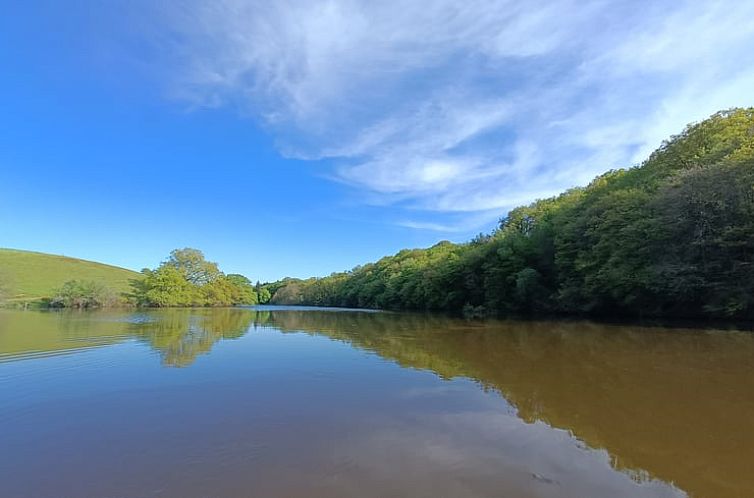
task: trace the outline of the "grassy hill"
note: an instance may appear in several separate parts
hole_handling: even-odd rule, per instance
[[[7,301],[34,301],[52,296],[56,289],[63,285],[66,281],[75,279],[80,280],[96,281],[117,292],[126,292],[130,290],[130,279],[139,278],[142,274],[123,268],[74,258],[35,252],[0,248],[0,297],[5,297]]]

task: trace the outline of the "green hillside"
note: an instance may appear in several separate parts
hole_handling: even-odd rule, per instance
[[[52,297],[55,290],[69,280],[79,280],[96,281],[119,293],[130,291],[130,280],[140,278],[141,274],[127,269],[69,257],[34,252],[0,248],[0,297],[5,297],[7,301],[32,301]]]

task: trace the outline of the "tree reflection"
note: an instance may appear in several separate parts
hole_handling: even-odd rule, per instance
[[[255,317],[255,324],[271,326],[287,332],[300,332],[325,336],[373,352],[404,367],[429,370],[444,378],[467,377],[501,393],[518,411],[519,416],[529,422],[541,420],[554,427],[569,430],[591,447],[608,449],[615,467],[637,478],[652,476],[678,484],[694,496],[754,496],[754,475],[750,467],[754,459],[754,397],[754,335],[744,332],[615,325],[581,321],[468,321],[435,315],[282,311]]]
[[[3,311],[0,315],[0,361],[11,361],[43,355],[61,354],[135,339],[158,351],[165,365],[179,367],[191,365],[199,355],[208,353],[222,339],[236,339],[251,331],[265,328],[286,333],[303,333],[349,344],[406,367],[431,371],[443,378],[467,377],[501,393],[527,422],[543,421],[553,427],[569,430],[591,447],[607,449],[616,467],[642,479],[641,469],[662,480],[675,483],[695,496],[754,496],[754,430],[750,421],[754,418],[754,334],[747,333],[601,324],[581,321],[467,321],[438,315],[355,312],[277,310],[230,308],[226,309],[175,309],[87,313],[31,313]]]
[[[161,353],[164,364],[179,367],[187,366],[193,363],[198,355],[208,353],[217,342],[223,339],[235,339],[244,335],[252,324],[255,314],[252,310],[240,308],[225,308],[221,309],[169,309],[145,313],[146,320],[131,324],[131,333]]]

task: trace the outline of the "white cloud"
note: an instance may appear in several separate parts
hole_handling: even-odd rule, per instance
[[[505,209],[584,183],[605,170],[638,162],[670,135],[722,108],[754,104],[754,3],[731,0],[713,2],[495,1],[368,2],[355,0],[250,2],[228,0],[191,3],[183,10],[169,13],[181,55],[175,91],[197,106],[235,105],[259,118],[274,135],[284,154],[300,158],[333,160],[331,176],[385,202],[399,201],[405,207],[436,212],[487,213],[492,209]],[[457,224],[403,220],[402,225],[445,230]]]

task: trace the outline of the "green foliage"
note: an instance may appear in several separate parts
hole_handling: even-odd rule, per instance
[[[50,301],[50,306],[55,307],[78,308],[82,309],[87,308],[109,307],[118,304],[119,300],[116,293],[99,282],[93,281],[72,280],[65,282]]]
[[[265,304],[270,303],[272,296],[271,292],[270,291],[267,287],[261,287],[257,293],[258,301],[259,304]]]
[[[144,278],[135,285],[135,291],[139,304],[147,306],[165,307],[182,306],[196,306],[204,304],[199,287],[188,281],[183,273],[177,267],[163,264],[155,270],[143,269]]]
[[[172,251],[170,257],[155,270],[146,269],[142,271],[143,279],[133,281],[133,294],[137,302],[142,306],[163,307],[214,306],[229,306],[243,304],[257,304],[258,297],[249,279],[242,275],[236,274],[226,275],[220,271],[216,263],[206,261],[201,251],[194,249],[186,248]]]
[[[194,285],[199,286],[211,283],[217,279],[222,275],[216,263],[207,261],[202,252],[196,249],[188,248],[178,249],[172,251],[169,258],[163,265],[177,269],[184,277],[189,282]]]
[[[418,310],[486,310],[493,313],[538,313],[549,312],[619,314],[624,315],[754,317],[754,108],[723,111],[669,139],[639,167],[605,173],[587,186],[510,211],[493,234],[478,236],[467,244],[440,243],[428,249],[406,250],[347,272],[306,280],[288,279],[268,285],[274,303]]]
[[[233,303],[249,305],[255,305],[259,303],[259,297],[254,287],[248,278],[239,274],[228,274],[227,279],[231,285],[231,300]]]

